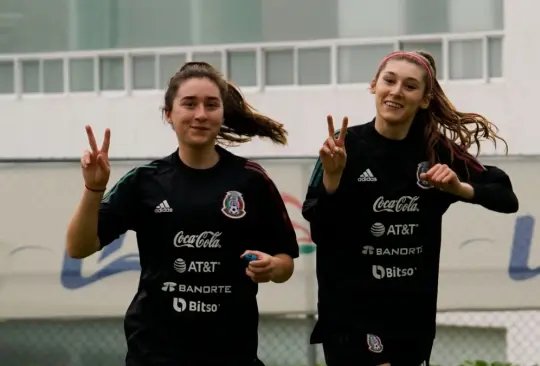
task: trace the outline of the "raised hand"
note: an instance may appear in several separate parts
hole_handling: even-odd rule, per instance
[[[81,164],[83,176],[87,189],[94,191],[105,191],[110,175],[110,166],[108,157],[108,153],[110,142],[110,130],[106,129],[101,149],[98,149],[96,140],[91,127],[87,125],[86,130],[91,151],[87,150],[86,149],[81,159]]]
[[[341,130],[336,140],[335,135],[335,130],[332,116],[328,116],[327,119],[329,136],[321,148],[319,153],[322,166],[326,175],[331,176],[341,176],[346,164],[347,157],[345,147],[345,139],[348,123],[348,117],[343,118]]]

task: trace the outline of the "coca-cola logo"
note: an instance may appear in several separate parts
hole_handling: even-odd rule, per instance
[[[419,212],[418,201],[420,196],[403,196],[397,199],[385,199],[382,195],[373,203],[373,211],[376,212]]]
[[[212,249],[217,248],[221,248],[220,240],[221,232],[207,231],[202,232],[198,234],[187,234],[181,231],[175,235],[173,243],[175,247],[180,248],[186,247],[189,248],[208,248]]]

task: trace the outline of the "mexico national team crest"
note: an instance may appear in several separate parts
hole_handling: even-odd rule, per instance
[[[422,173],[426,173],[430,170],[429,162],[425,161],[418,164],[416,176],[417,180],[417,184],[420,188],[425,189],[429,189],[434,187],[427,181],[421,179],[420,176]]]
[[[381,353],[383,350],[383,345],[381,340],[378,336],[371,334],[367,334],[367,343],[369,351],[373,352],[374,353]]]
[[[236,191],[228,191],[225,196],[223,202],[223,206],[221,210],[224,215],[230,218],[235,219],[240,219],[246,215],[245,206],[245,202],[241,193]]]

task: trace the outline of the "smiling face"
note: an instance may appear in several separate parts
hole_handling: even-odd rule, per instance
[[[427,77],[427,72],[422,66],[418,65],[411,60],[405,59],[391,59],[387,61],[378,74],[377,78],[372,82],[371,89],[373,94],[375,94],[377,114],[389,124],[411,124],[419,108],[427,108],[429,104]]]
[[[206,147],[210,145],[214,145],[222,124],[224,113],[223,104],[219,88],[215,82],[208,78],[204,77],[194,77],[182,81],[178,88],[170,110],[167,114],[167,119],[174,129],[180,143],[192,147]]]

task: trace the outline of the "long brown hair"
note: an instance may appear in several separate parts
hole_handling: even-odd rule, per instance
[[[164,98],[164,106],[161,112],[166,113],[171,112],[178,89],[184,81],[194,78],[206,78],[212,81],[219,89],[223,104],[224,112],[224,120],[217,138],[219,143],[230,145],[238,143],[242,143],[250,141],[254,137],[267,138],[277,144],[285,145],[287,142],[287,132],[282,124],[272,119],[257,112],[246,100],[238,88],[232,83],[224,78],[221,73],[209,64],[205,62],[188,62],[181,67],[179,71],[170,78]]]
[[[435,61],[432,55],[423,51],[406,52],[398,51],[387,56],[380,65],[376,75],[377,79],[389,60],[405,60],[421,67],[425,70],[425,92],[430,101],[428,108],[417,113],[414,124],[418,123],[424,125],[424,134],[427,144],[427,150],[428,158],[431,164],[437,163],[440,158],[437,154],[436,146],[441,143],[449,149],[451,162],[456,157],[474,165],[476,160],[467,152],[473,146],[477,147],[476,157],[480,152],[482,139],[492,141],[496,148],[498,139],[505,145],[505,152],[508,153],[508,143],[498,135],[498,128],[484,116],[476,113],[469,113],[458,111],[448,98],[437,80],[437,71]]]

